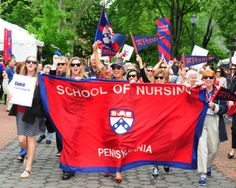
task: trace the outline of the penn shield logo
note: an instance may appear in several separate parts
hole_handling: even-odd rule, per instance
[[[112,109],[109,111],[109,115],[110,125],[111,127],[114,132],[120,135],[125,133],[129,131],[132,127],[134,120],[134,115],[133,111],[126,109]]]

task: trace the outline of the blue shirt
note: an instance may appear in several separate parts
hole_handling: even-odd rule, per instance
[[[8,76],[9,82],[10,83],[12,79],[15,72],[13,68],[11,68],[8,66],[7,65],[5,70]]]

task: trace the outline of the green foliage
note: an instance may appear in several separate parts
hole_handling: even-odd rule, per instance
[[[199,17],[195,28],[195,44],[201,46],[204,38],[210,32],[207,29],[208,20],[212,17],[212,26],[211,24],[212,33],[209,37],[209,41],[206,46],[209,51],[209,55],[217,55],[223,58],[227,57],[229,53],[228,49],[232,51],[236,51],[236,19],[235,13],[236,7],[236,0],[175,0],[171,1],[165,0],[105,0],[111,4],[106,7],[107,16],[115,33],[121,33],[130,36],[130,31],[135,35],[147,35],[151,36],[156,34],[156,19],[163,17],[170,17],[172,25],[172,40],[173,52],[178,58],[183,53],[187,54],[191,53],[192,40],[191,39],[192,26],[190,22],[190,16],[195,14]],[[38,0],[2,0],[0,12],[2,18],[10,22],[25,28],[37,36],[37,38],[43,41],[45,45],[44,50],[44,56],[50,61],[53,53],[56,49],[60,49],[64,54],[68,53],[82,57],[88,57],[91,53],[91,47],[93,43],[97,25],[101,12],[100,0],[43,0],[39,2]],[[153,45],[147,49],[142,50],[140,54],[148,64],[155,64],[157,61],[157,46]],[[125,43],[132,45],[130,37]],[[133,55],[131,61],[135,61],[135,55]]]
[[[73,39],[74,33],[72,30],[67,30],[61,29],[59,24],[64,20],[65,16],[65,15],[62,10],[58,10],[58,7],[56,3],[56,0],[44,0],[42,8],[42,17],[38,17],[37,19],[34,19],[32,25],[30,22],[27,26],[28,29],[35,34],[40,40],[44,41],[44,55],[47,59],[48,62],[50,62],[52,58],[53,54],[57,49],[61,50],[63,54],[65,54],[71,51],[72,51],[72,46],[68,41]],[[34,23],[36,25],[41,25],[38,28],[34,27]]]

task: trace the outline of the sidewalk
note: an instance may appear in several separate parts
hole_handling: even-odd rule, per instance
[[[6,106],[2,104],[0,104],[0,139],[0,150],[7,144],[12,141],[13,138],[16,138],[16,126],[15,121],[16,123],[15,117],[10,116],[6,115],[9,113],[7,112],[6,111]]]
[[[99,187],[97,188],[120,187],[151,187],[174,188],[183,187],[187,188],[198,187],[198,179],[199,177],[196,171],[188,170],[184,170],[172,168],[171,172],[167,174],[164,171],[162,167],[160,167],[161,175],[155,179],[151,177],[152,170],[152,166],[146,166],[126,171],[123,175],[123,182],[119,185],[113,181],[114,177],[105,178],[99,173],[94,173],[76,174],[71,180],[63,181],[61,179],[62,171],[58,168],[60,159],[55,156],[56,152],[55,141],[50,145],[45,144],[45,139],[37,147],[37,151],[35,161],[33,165],[33,173],[30,178],[23,180],[19,178],[20,175],[24,169],[22,164],[17,162],[16,158],[19,147],[16,138],[15,117],[8,117],[4,109],[3,105],[0,105],[0,136],[1,140],[0,145],[0,188],[24,188],[32,188],[36,187],[43,188],[53,188],[58,187],[71,188],[86,187],[91,188]],[[230,160],[226,158],[227,153],[230,147],[230,142],[226,142],[221,145],[213,170],[213,176],[208,179],[208,186],[204,187],[224,188],[236,188],[236,159]],[[227,127],[228,131],[230,127]]]

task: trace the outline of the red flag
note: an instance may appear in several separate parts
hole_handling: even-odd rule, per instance
[[[186,91],[186,86],[170,84],[130,84],[126,82],[101,81],[97,80],[88,82],[84,81],[74,81],[64,78],[57,78],[46,75],[39,75],[39,82],[41,95],[45,110],[60,133],[63,141],[63,148],[60,160],[60,165],[63,169],[76,172],[111,172],[122,171],[139,166],[150,164],[157,164],[183,168],[193,169],[197,167],[197,145],[207,108],[199,99],[199,93],[197,90],[190,96]],[[55,101],[57,101],[57,107],[55,107]]]
[[[7,60],[8,60],[12,58],[12,31],[10,30],[4,29],[4,61],[6,64]]]
[[[156,22],[157,28],[156,26],[157,32],[157,34],[160,38],[160,36],[164,36],[166,37],[162,40],[159,40],[158,43],[158,48],[159,60],[161,59],[162,55],[163,55],[166,60],[169,61],[171,58],[171,37],[170,22],[170,18],[160,18],[162,19],[157,19]]]

